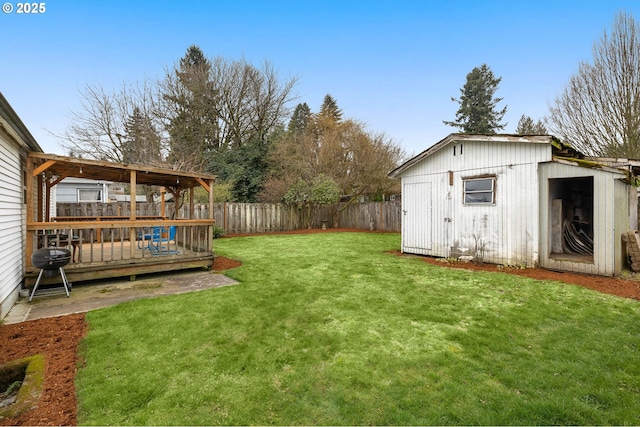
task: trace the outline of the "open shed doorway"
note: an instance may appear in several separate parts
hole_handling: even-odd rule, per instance
[[[594,245],[593,239],[594,235],[593,222],[594,180],[592,176],[586,177],[549,179],[549,187],[551,226],[549,239],[551,243],[550,258],[594,263]]]

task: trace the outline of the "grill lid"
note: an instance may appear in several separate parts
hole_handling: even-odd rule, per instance
[[[71,251],[65,248],[43,248],[34,252],[31,257],[32,264],[38,268],[46,270],[55,270],[68,264],[71,259]]]

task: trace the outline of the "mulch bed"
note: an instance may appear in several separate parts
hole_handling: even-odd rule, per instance
[[[42,392],[36,408],[26,412],[15,418],[0,420],[0,425],[77,425],[77,405],[74,380],[77,368],[82,361],[78,357],[78,345],[87,331],[84,313],[59,317],[42,319],[9,325],[0,325],[0,364],[24,357],[40,354],[45,355],[45,378]],[[426,262],[439,266],[484,271],[504,272],[544,280],[554,280],[584,286],[602,292],[627,298],[640,299],[640,282],[609,277],[592,276],[572,273],[562,273],[539,269],[500,268],[496,265],[455,262],[448,262],[428,257],[419,257]],[[221,271],[240,266],[240,262],[224,257],[217,257],[214,262],[214,271]],[[348,231],[363,231],[346,229],[333,230],[300,230],[286,234],[297,234]]]
[[[471,262],[454,261],[446,260],[430,257],[420,257],[425,262],[442,267],[458,268],[478,271],[501,272],[542,280],[547,280],[558,281],[570,284],[574,284],[605,293],[631,299],[640,300],[640,281],[623,279],[616,277],[607,277],[576,273],[552,271],[538,268],[527,268],[507,267],[490,264],[475,264]]]
[[[0,326],[0,342],[2,346],[0,352],[0,364],[37,354],[43,354],[45,358],[45,368],[43,389],[36,408],[23,413],[15,418],[1,419],[0,425],[76,425],[77,407],[74,380],[78,364],[77,348],[80,341],[86,332],[87,326],[84,320],[84,314],[70,315]]]

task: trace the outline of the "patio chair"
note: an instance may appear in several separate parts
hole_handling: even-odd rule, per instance
[[[137,232],[137,241],[138,249],[150,250],[150,248],[152,237],[152,227],[145,227],[141,230]]]
[[[153,227],[148,245],[148,249],[151,251],[152,255],[157,255],[176,254],[179,252],[175,249],[170,249],[171,244],[175,245],[176,233],[176,226],[164,227],[160,226]]]

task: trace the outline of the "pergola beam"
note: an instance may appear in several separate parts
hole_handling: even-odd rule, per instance
[[[48,160],[36,168],[35,168],[32,173],[34,177],[44,172],[56,163],[56,161],[54,160]]]

